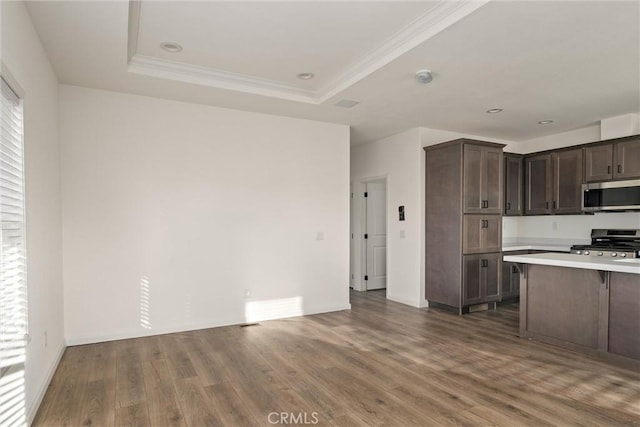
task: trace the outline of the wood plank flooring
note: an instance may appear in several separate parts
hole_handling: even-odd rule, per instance
[[[494,311],[474,313],[461,317],[444,311],[413,308],[386,300],[384,290],[365,293],[351,292],[352,310],[266,322],[250,327],[233,326],[67,348],[34,422],[34,426],[239,426],[313,423],[338,426],[599,426],[640,425],[640,373],[555,347],[517,338],[518,306],[503,306]]]

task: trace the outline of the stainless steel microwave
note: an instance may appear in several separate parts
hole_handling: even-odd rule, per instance
[[[640,210],[640,180],[628,180],[624,181],[616,181],[582,184],[582,211],[586,212],[609,211]]]

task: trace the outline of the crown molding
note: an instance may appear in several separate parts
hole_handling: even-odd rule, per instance
[[[189,64],[185,64],[136,54],[129,60],[128,71],[156,77],[230,90],[315,104],[319,103],[319,97],[315,92],[278,82],[237,73]]]
[[[141,55],[137,54],[137,46],[141,7],[141,0],[130,0],[129,7],[128,46],[128,71],[145,75],[188,83],[312,104],[321,104],[326,102],[368,76],[483,6],[492,0],[442,0],[420,17],[402,29],[381,45],[351,65],[338,77],[318,91],[308,90],[284,83],[232,72]]]

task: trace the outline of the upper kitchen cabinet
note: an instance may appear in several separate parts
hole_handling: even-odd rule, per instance
[[[552,154],[552,162],[554,167],[552,209],[552,213],[557,214],[581,213],[582,203],[582,193],[581,189],[582,185],[583,167],[583,153],[581,149],[576,149],[567,151],[559,151]]]
[[[525,158],[526,186],[525,215],[553,214],[564,214],[581,213],[581,190],[583,171],[583,156],[582,149],[574,149],[572,150],[562,150],[550,153],[533,156]]]
[[[524,188],[523,177],[523,157],[517,154],[505,153],[504,156],[504,215],[513,216],[523,215],[523,192]]]
[[[605,145],[597,145],[584,148],[584,177],[585,182],[593,182],[609,180],[613,177],[613,144],[607,144]]]
[[[633,179],[640,178],[640,136],[635,136],[622,138],[601,144],[596,144],[584,147],[584,182],[598,182],[616,179]]]
[[[465,144],[463,151],[464,189],[463,188],[464,200],[464,213],[502,214],[501,188],[502,186],[503,158],[502,149],[490,146]]]
[[[525,194],[525,214],[530,215],[551,214],[551,206],[550,201],[552,189],[552,159],[551,154],[544,154],[525,158],[524,162],[525,166],[525,179],[526,183]]]
[[[637,138],[627,141],[614,143],[613,149],[614,161],[615,167],[613,171],[613,179],[631,179],[640,178],[640,137],[635,137]]]

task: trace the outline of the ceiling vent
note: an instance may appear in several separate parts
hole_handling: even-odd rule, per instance
[[[352,108],[360,103],[360,102],[347,99],[343,99],[332,105],[344,108]]]

